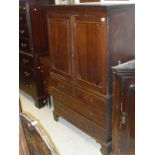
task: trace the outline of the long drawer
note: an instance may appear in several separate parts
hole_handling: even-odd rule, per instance
[[[67,94],[71,95],[72,97],[73,93],[73,89],[71,85],[64,81],[53,77],[51,77],[50,80],[50,86],[57,88],[58,90],[62,90],[61,91],[66,93]]]
[[[23,54],[19,54],[19,59],[20,65],[25,65],[23,66],[28,67],[32,69],[33,67],[33,57],[32,57],[28,55]]]
[[[93,94],[94,93],[90,93],[86,91],[79,88],[75,87],[74,91],[74,95],[76,99],[80,100],[82,102],[86,103],[88,107],[89,106],[90,106],[95,110],[99,112],[101,112],[105,113],[107,111],[106,100],[105,100],[102,98]]]
[[[70,121],[75,125],[80,128],[87,133],[95,138],[100,140],[104,142],[108,141],[109,140],[106,133],[107,133],[107,130],[106,130],[92,121],[91,121],[85,117],[76,112],[70,108],[64,105],[57,101],[55,104],[55,108],[54,112],[57,113],[59,114],[57,115],[61,115],[65,118]]]
[[[29,38],[29,34],[28,30],[27,25],[19,25],[19,38],[20,38],[24,37]]]
[[[80,114],[95,122],[101,126],[106,129],[107,127],[106,115],[102,110],[102,112],[94,110],[94,109],[83,102],[80,101],[74,98],[55,88],[51,88],[51,93],[54,97],[54,98],[62,103],[67,106],[74,110]]]
[[[19,24],[24,25],[26,25],[27,24],[26,19],[26,14],[20,14],[19,17]]]
[[[33,71],[29,69],[22,66],[22,67],[19,68],[19,79],[20,85],[19,83],[20,88],[33,96],[37,95],[36,94],[36,87],[33,74]]]
[[[21,51],[25,51],[29,52],[30,50],[29,39],[20,39],[19,42],[19,48]]]

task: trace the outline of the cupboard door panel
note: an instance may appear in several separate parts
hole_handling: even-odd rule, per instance
[[[121,152],[133,152],[135,144],[135,95],[134,97],[135,92],[134,83],[135,83],[134,78],[128,77],[123,77],[121,82],[122,90],[121,88],[121,93],[122,93],[120,106],[121,108],[121,115],[120,113],[121,121],[119,130],[119,134],[120,138],[119,145]]]
[[[51,65],[52,71],[60,75],[65,76],[69,78],[71,78],[71,52],[69,43],[70,41],[70,31],[69,33],[70,26],[70,22],[68,17],[50,17],[49,20],[49,36],[50,52],[52,60],[52,64]]]
[[[74,37],[75,41],[74,43],[75,53],[77,61],[75,66],[77,66],[76,70],[77,72],[77,81],[86,86],[91,87],[96,87],[102,89],[105,87],[106,77],[105,78],[106,72],[106,58],[107,60],[106,51],[106,26],[106,22],[105,18],[99,18],[101,17],[96,18],[92,17],[75,17],[74,26]]]

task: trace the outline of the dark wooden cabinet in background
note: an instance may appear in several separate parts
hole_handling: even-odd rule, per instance
[[[113,69],[114,89],[114,101],[113,112],[112,131],[112,151],[111,155],[134,155],[135,153],[135,64],[134,60],[121,64],[112,68]]]
[[[102,146],[101,150],[104,155],[108,155],[110,151],[112,136],[111,130],[112,118],[112,87],[113,87],[111,66],[117,65],[118,63],[130,60],[134,58],[134,4],[124,5],[100,4],[102,5],[74,5],[48,6],[48,29],[50,53],[50,63],[51,71],[49,91],[53,95],[54,103],[54,117],[56,121],[60,115],[72,123],[97,140]]]
[[[49,55],[48,52],[48,46],[47,27],[46,10],[43,6],[44,4],[48,4],[49,2],[44,0],[40,0],[36,1],[32,0],[20,0],[19,5],[19,62],[20,60],[19,67],[19,76],[20,88],[32,96],[35,102],[35,105],[39,108],[44,106],[47,102],[47,94],[44,88],[40,64],[40,57],[43,57]]]

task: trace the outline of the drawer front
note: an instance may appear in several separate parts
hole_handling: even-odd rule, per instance
[[[33,58],[29,56],[20,54],[19,56],[19,60],[20,64],[30,68],[34,67],[33,66]]]
[[[26,68],[22,67],[20,67],[19,73],[19,77],[20,85],[19,85],[21,89],[25,91],[33,96],[37,95],[36,94],[36,90],[35,83],[33,75],[33,71],[30,70]]]
[[[26,25],[19,25],[19,37],[22,38],[24,37],[29,38],[28,30]]]
[[[63,81],[56,78],[51,77],[50,82],[50,86],[57,88],[58,90],[62,90],[60,91],[67,93],[65,94],[73,95],[73,89],[71,85],[66,82]]]
[[[26,14],[20,14],[19,17],[19,24],[24,25],[26,25],[27,21],[26,23]]]
[[[20,2],[19,5],[19,12],[20,14],[25,13],[26,13],[26,6],[24,2]]]
[[[87,133],[93,137],[102,141],[107,141],[106,133],[107,131],[103,128],[92,121],[91,121],[78,113],[69,108],[70,107],[65,106],[59,102],[56,102],[55,105],[55,109],[54,111],[60,115],[65,116],[63,117],[70,121],[78,127],[80,128]]]
[[[23,68],[22,72],[24,80],[25,81],[31,85],[31,82],[33,78],[33,71],[29,70],[31,69]]]
[[[19,49],[22,51],[30,51],[29,42],[29,40],[27,39],[20,39],[19,44]]]
[[[87,92],[88,91],[85,91],[79,88],[75,88],[74,93],[75,97],[79,100],[85,103],[89,106],[91,106],[95,110],[102,113],[106,113],[106,106],[107,108],[106,103],[106,101],[97,96]]]
[[[106,115],[102,112],[103,113],[98,112],[97,113],[94,109],[83,102],[81,102],[73,97],[70,96],[54,88],[51,91],[51,92],[54,97],[55,98],[62,103],[67,106],[79,113],[91,120],[95,122],[101,126],[106,129],[107,127]]]

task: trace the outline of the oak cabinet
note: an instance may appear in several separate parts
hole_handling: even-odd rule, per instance
[[[63,117],[75,125],[88,134],[96,139],[102,146],[101,151],[104,155],[108,155],[110,153],[112,134],[111,135],[112,117],[112,101],[113,97],[112,87],[113,87],[111,66],[118,64],[120,61],[123,62],[134,58],[134,5],[102,5],[60,5],[48,6],[48,11],[47,15],[48,19],[48,31],[51,73],[49,90],[54,100],[54,117],[57,122],[59,116]]]

